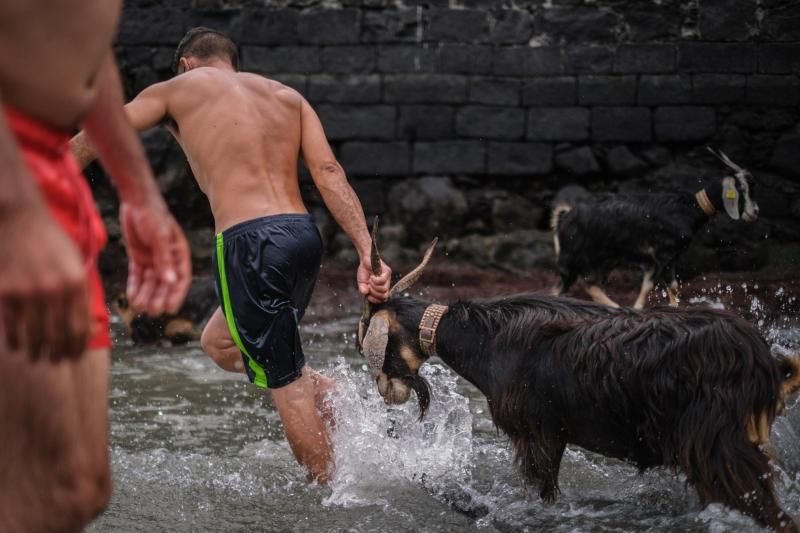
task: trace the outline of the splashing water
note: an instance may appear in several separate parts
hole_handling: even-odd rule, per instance
[[[336,415],[336,428],[332,436],[335,452],[336,472],[332,485],[332,494],[324,501],[326,505],[358,506],[363,505],[389,505],[398,484],[422,482],[430,490],[439,491],[449,485],[463,483],[469,478],[469,461],[472,451],[472,419],[468,399],[456,391],[457,376],[448,369],[439,365],[426,365],[419,372],[428,380],[435,395],[425,419],[419,423],[417,405],[412,401],[399,406],[387,407],[368,374],[353,372],[342,358],[332,373],[339,386],[332,398]]]

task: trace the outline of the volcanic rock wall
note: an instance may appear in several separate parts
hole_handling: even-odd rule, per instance
[[[168,76],[174,46],[189,27],[202,24],[227,32],[240,46],[243,69],[264,74],[298,89],[317,109],[336,152],[369,213],[384,213],[399,226],[388,230],[398,255],[434,233],[446,237],[452,255],[478,262],[510,261],[521,266],[547,263],[552,253],[547,232],[547,203],[560,186],[576,182],[596,190],[654,190],[692,187],[697,176],[721,174],[724,168],[702,149],[710,143],[757,174],[762,220],[754,227],[717,220],[699,241],[702,268],[754,268],[767,262],[767,244],[800,240],[800,2],[793,0],[182,0],[130,0],[126,4],[116,45],[129,96]],[[144,137],[164,192],[192,237],[198,254],[209,245],[209,216],[205,201],[192,183],[179,150],[163,131]],[[351,254],[321,210],[316,210],[332,253]],[[319,206],[319,200],[305,178],[309,204]]]

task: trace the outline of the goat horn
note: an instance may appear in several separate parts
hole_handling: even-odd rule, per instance
[[[438,237],[434,239],[427,249],[421,262],[418,266],[401,279],[390,289],[389,296],[390,300],[394,296],[401,293],[413,285],[418,280],[431,257],[434,249],[438,241]]]
[[[374,316],[371,321],[361,344],[363,354],[366,358],[369,367],[373,377],[377,378],[381,371],[383,366],[388,340],[389,325],[387,321],[379,316]]]
[[[373,222],[371,234],[372,243],[371,246],[371,268],[374,275],[378,276],[382,274],[381,258],[378,249],[377,241],[378,231],[378,216],[376,216]]]
[[[717,158],[724,164],[733,170],[737,172],[744,172],[744,169],[732,161],[724,152],[715,150],[712,148],[707,146],[707,150],[711,153]]]

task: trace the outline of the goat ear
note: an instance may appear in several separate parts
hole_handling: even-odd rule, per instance
[[[722,180],[722,195],[723,205],[727,214],[732,220],[740,220],[739,203],[739,192],[736,186],[736,182],[732,177],[727,177]]]
[[[377,378],[382,371],[388,340],[389,325],[387,320],[379,316],[375,316],[371,320],[368,328],[361,344],[363,354],[366,358],[369,367],[373,376]]]

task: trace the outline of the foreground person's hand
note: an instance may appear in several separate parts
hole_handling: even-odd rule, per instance
[[[4,239],[0,252],[0,348],[25,352],[33,359],[47,357],[51,359],[75,358],[84,353],[90,332],[90,323],[85,266],[77,247],[57,225],[43,207],[26,207],[3,213],[0,217],[0,233]]]
[[[132,307],[156,317],[164,312],[175,313],[183,302],[191,281],[191,270],[189,246],[181,229],[166,207],[161,198],[157,196],[142,203],[125,202],[120,205],[120,217],[122,231],[129,257],[129,270],[127,290],[127,297]]]
[[[367,297],[370,302],[375,303],[386,301],[389,293],[392,270],[388,265],[381,260],[381,273],[378,275],[373,274],[370,264],[370,259],[368,257],[360,262],[357,272],[357,282],[359,292]]]

